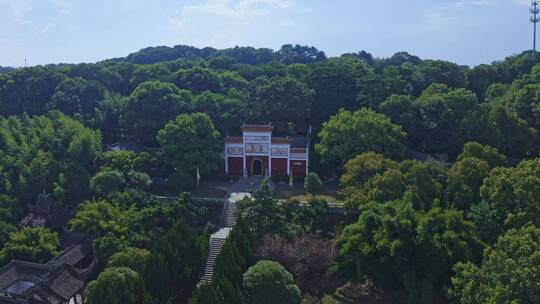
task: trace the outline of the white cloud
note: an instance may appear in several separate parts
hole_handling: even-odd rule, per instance
[[[34,0],[0,0],[0,7],[3,3],[3,5],[7,6],[10,13],[12,19],[17,22],[21,24],[29,23],[33,21],[29,19],[28,15],[38,8],[39,6],[52,9],[54,11],[52,19],[56,19],[59,17],[71,14],[73,10],[73,7],[71,3],[65,0],[48,0],[44,1]]]
[[[529,0],[513,0],[514,3],[527,6],[531,5],[531,1]]]
[[[168,22],[178,33],[178,42],[183,43],[187,41],[195,45],[210,45],[225,47],[231,45],[233,40],[235,44],[252,43],[253,34],[254,29],[268,28],[268,24],[264,23],[263,18],[270,16],[276,20],[283,20],[274,25],[284,28],[292,25],[291,19],[289,13],[302,13],[302,8],[296,6],[296,0],[206,0],[202,4],[186,5],[182,7],[172,16],[168,18]]]
[[[4,5],[7,6],[13,20],[20,23],[24,23],[26,22],[25,17],[28,12],[29,12],[31,8],[30,4],[31,0],[0,0],[0,5]]]
[[[178,18],[174,18],[170,19],[171,23],[175,24],[176,26],[183,27],[189,18],[201,14],[219,16],[227,18],[240,23],[246,24],[250,23],[253,19],[269,14],[272,9],[287,9],[293,7],[293,0],[242,0],[238,1],[226,0],[207,0],[203,5],[194,5],[184,6],[181,10],[181,16]]]
[[[452,1],[447,1],[435,6],[426,13],[424,17],[428,22],[439,23],[443,22],[447,26],[449,21],[451,23],[459,22],[463,16],[459,12],[472,7],[478,7],[494,5],[502,0],[450,0]],[[514,1],[519,1],[517,0],[511,0]]]

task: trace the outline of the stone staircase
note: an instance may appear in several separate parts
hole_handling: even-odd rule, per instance
[[[247,186],[243,185],[236,185],[237,189],[235,189],[233,184],[233,190],[237,190],[239,192],[230,192],[228,200],[224,205],[219,225],[220,229],[210,237],[209,248],[207,260],[201,275],[200,278],[199,284],[206,284],[211,282],[214,271],[214,267],[216,259],[220,252],[236,222],[238,209],[237,202],[250,194],[242,191]],[[245,183],[245,181],[241,180],[236,184]]]
[[[206,263],[200,279],[200,284],[210,283],[212,279],[214,273],[214,269],[215,261],[227,239],[228,236],[236,223],[237,205],[235,198],[233,193],[231,198],[224,206],[222,213],[220,224],[220,229],[215,233],[210,238],[208,255]]]
[[[221,227],[226,227],[233,228],[236,223],[237,205],[235,201],[229,201],[229,202],[225,204],[224,209],[225,209],[223,213],[223,223],[222,223]]]
[[[214,267],[215,261],[221,250],[230,232],[231,228],[226,227],[221,229],[217,232],[212,235],[210,239],[208,257],[199,283],[210,283],[214,272]]]

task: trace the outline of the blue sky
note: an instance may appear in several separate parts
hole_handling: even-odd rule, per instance
[[[286,43],[312,45],[324,51],[330,56],[365,50],[378,57],[387,57],[398,51],[407,51],[423,58],[443,59],[470,65],[488,63],[531,48],[532,26],[528,21],[528,0],[275,0],[203,0],[197,1],[161,0],[0,0],[0,66],[22,66],[26,55],[29,64],[96,62],[104,59],[123,56],[148,46],[185,44],[199,47],[210,46],[218,48],[232,47],[236,45],[277,48]]]

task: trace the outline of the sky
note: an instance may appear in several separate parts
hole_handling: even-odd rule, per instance
[[[314,46],[331,56],[365,50],[377,57],[387,57],[399,51],[406,51],[425,59],[441,59],[471,66],[494,61],[532,48],[533,26],[528,20],[530,0],[257,0],[4,0],[0,0],[0,66],[24,66],[26,57],[28,65],[93,62],[116,57],[122,57],[145,47],[182,44],[203,47],[225,48],[237,46],[267,47],[277,49],[284,44],[297,44]]]

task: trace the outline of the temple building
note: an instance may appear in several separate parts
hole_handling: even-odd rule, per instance
[[[23,304],[34,304],[38,303],[49,304],[80,304],[84,303],[83,289],[87,282],[94,277],[94,271],[97,265],[97,261],[93,255],[92,238],[84,235],[65,231],[62,236],[60,243],[61,247],[65,248],[60,255],[43,264],[14,260],[0,268],[0,304],[18,303]]]
[[[244,125],[241,127],[242,131],[242,137],[229,137],[225,138],[225,171],[228,175],[235,176],[263,176],[267,177],[276,176],[306,176],[309,169],[309,133],[307,137],[296,136],[292,137],[272,137],[273,127],[271,124],[265,125]]]

